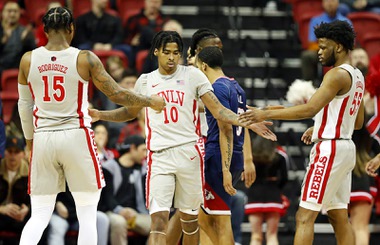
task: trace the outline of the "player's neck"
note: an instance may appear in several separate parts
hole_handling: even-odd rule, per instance
[[[337,60],[334,65],[334,67],[337,67],[343,64],[350,64],[349,57],[348,55],[345,56],[338,59]]]
[[[211,83],[212,84],[219,78],[225,76],[225,75],[222,69],[210,69],[209,67],[209,70],[206,75]]]
[[[70,47],[69,43],[68,43],[66,38],[65,35],[64,35],[56,34],[58,35],[50,36],[49,35],[49,39],[47,45],[46,44],[45,48],[51,51],[57,51],[66,49]]]

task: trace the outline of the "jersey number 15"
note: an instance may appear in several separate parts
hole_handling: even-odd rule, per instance
[[[52,93],[48,93],[51,91],[49,88],[49,80],[48,76],[42,76],[42,79],[44,87],[44,94],[43,101],[48,102],[52,101],[51,100],[51,97],[53,97],[55,101],[59,102],[63,101],[63,100],[65,96],[65,89],[63,85],[64,83],[64,77],[62,76],[57,75],[52,77],[53,79],[52,88]]]

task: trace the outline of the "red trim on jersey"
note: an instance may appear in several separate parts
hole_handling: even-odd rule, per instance
[[[28,173],[28,183],[27,192],[30,196],[31,192],[31,177],[32,161],[33,152],[33,148],[32,146],[31,153],[29,166]]]
[[[95,150],[92,143],[90,134],[88,128],[85,127],[83,128],[85,132],[87,145],[91,156],[93,161],[94,171],[95,169],[96,178],[98,189],[102,188],[100,178],[100,172],[98,159],[97,159]]]
[[[152,132],[150,126],[150,121],[148,115],[148,110],[146,107],[145,112],[145,116],[146,114],[145,118],[147,131],[148,131],[146,137],[146,146],[148,150],[151,150],[151,142]]]
[[[197,145],[195,145],[195,147],[199,155],[200,161],[201,178],[202,183],[204,183],[204,154],[202,154],[200,147]],[[203,139],[203,137],[202,137],[198,140],[203,141],[199,143],[204,145],[202,146],[205,147],[205,143]]]
[[[328,108],[329,104],[327,104],[324,108],[323,112],[322,121],[321,125],[318,132],[318,138],[321,139],[322,139],[322,135],[326,125],[327,121],[328,112]]]
[[[193,111],[192,109],[193,117],[193,123],[195,127],[195,133],[199,136],[201,136],[200,127],[200,122],[199,124],[200,117],[199,112],[197,116],[196,113],[198,105],[196,100],[193,100]]]
[[[319,157],[320,153],[320,146],[322,142],[318,142],[316,145],[316,155],[313,162],[310,164],[310,168],[308,172],[308,174],[306,178],[303,192],[302,201],[306,201],[309,188],[309,186],[312,174],[313,174],[315,163],[318,162]]]
[[[84,117],[82,109],[83,101],[83,86],[84,86],[82,82],[78,81],[78,98],[77,102],[78,102],[77,112],[79,116],[79,120],[80,128],[84,128]]]
[[[331,171],[334,161],[334,160],[336,153],[336,140],[331,140],[331,153],[329,159],[328,164],[324,177],[321,190],[320,197],[319,195],[318,203],[322,203],[322,201],[326,188],[327,182],[328,182]]]
[[[367,129],[371,136],[376,135],[376,134],[379,130],[380,124],[380,119],[379,112],[380,104],[380,100],[376,95],[374,98],[375,101],[374,106],[374,116],[372,116],[366,125]]]
[[[149,205],[150,205],[149,201],[150,187],[151,167],[152,163],[152,158],[153,152],[151,151],[149,151],[147,159],[147,169],[146,184],[145,188],[146,198],[146,206],[149,210]]]
[[[340,109],[338,119],[336,126],[335,133],[335,138],[337,139],[341,138],[340,137],[341,132],[340,132],[343,119],[343,116],[346,109],[349,97],[348,95],[343,101],[343,102]]]

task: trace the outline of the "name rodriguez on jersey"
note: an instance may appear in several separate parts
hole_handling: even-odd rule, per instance
[[[38,66],[38,69],[40,73],[48,71],[56,71],[60,72],[64,74],[66,74],[68,67],[65,66],[60,64],[56,64],[52,63],[54,64],[44,64],[40,66]]]

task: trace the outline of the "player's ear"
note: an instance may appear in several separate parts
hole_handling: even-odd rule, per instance
[[[158,55],[158,51],[157,47],[154,51],[154,55],[157,56]]]
[[[202,71],[206,71],[208,67],[208,66],[204,61],[203,63],[202,61],[201,66]]]
[[[343,51],[344,49],[342,44],[337,44],[336,51],[339,53]]]

